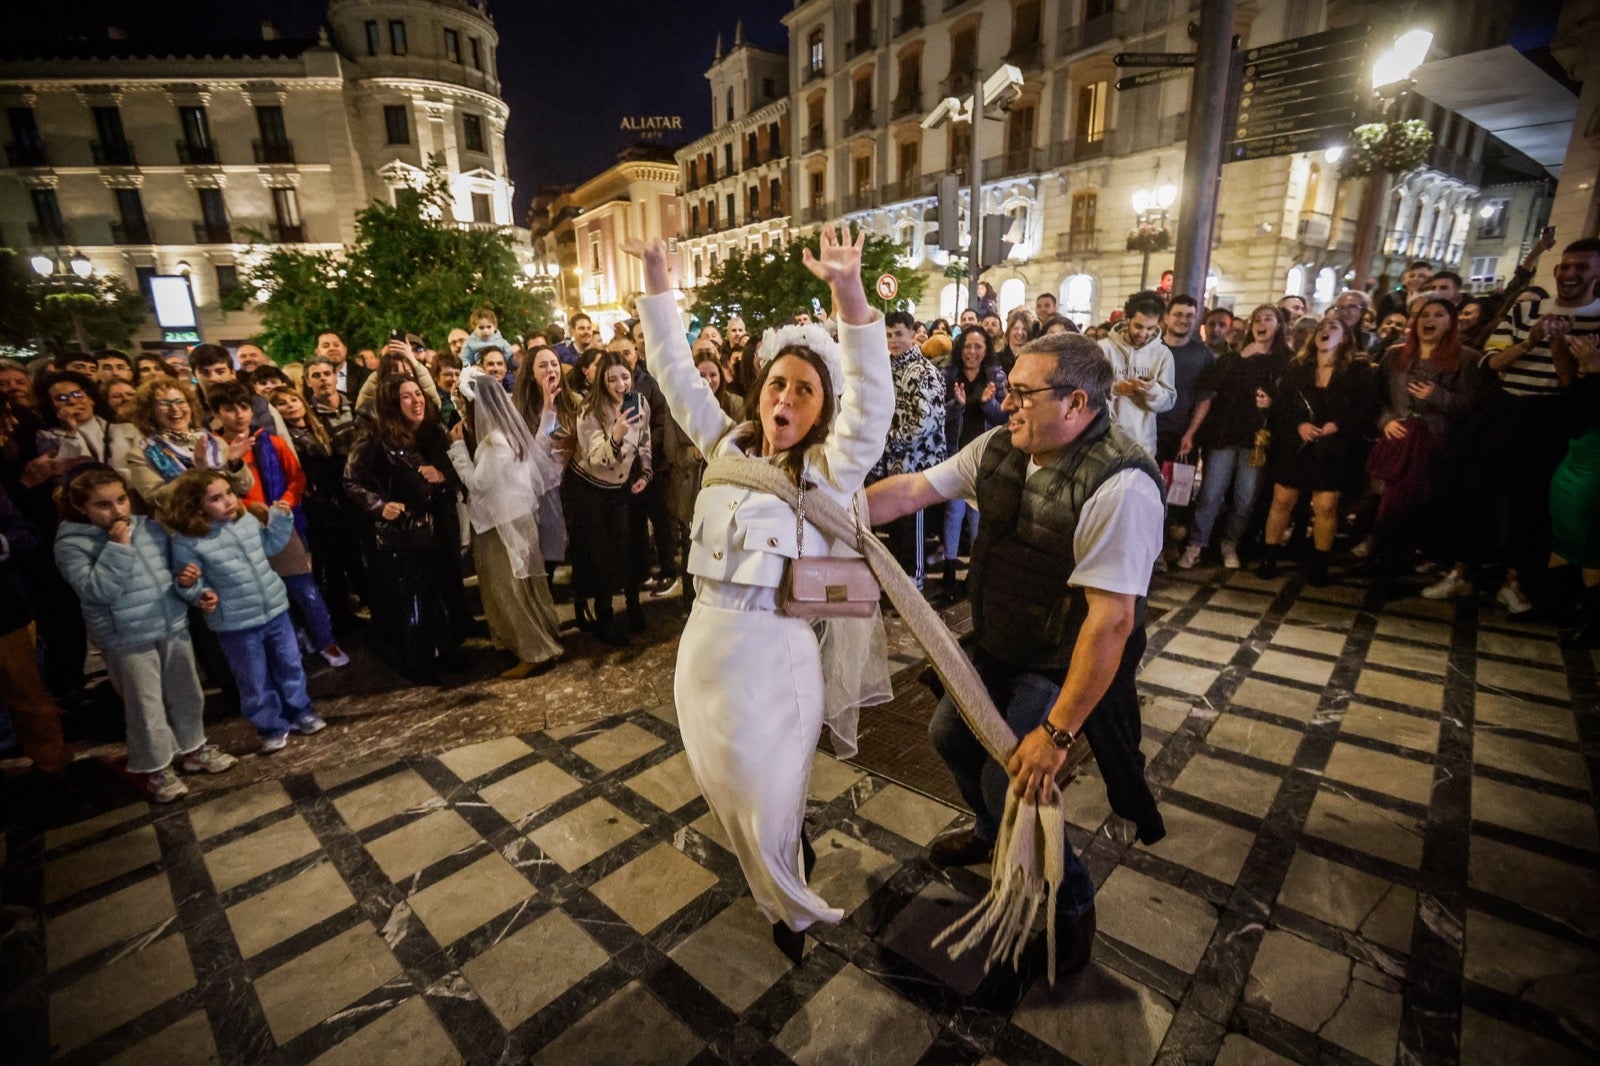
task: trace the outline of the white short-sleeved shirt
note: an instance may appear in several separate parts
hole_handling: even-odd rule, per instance
[[[1164,505],[1160,490],[1153,478],[1138,469],[1127,469],[1108,478],[1084,503],[1074,537],[1075,565],[1069,585],[1137,596],[1147,595],[1153,565],[1162,548]],[[952,457],[923,472],[938,494],[948,499],[962,499],[975,504],[980,458],[993,433],[1008,431],[1002,425],[978,437]],[[1030,460],[1025,476],[1030,477],[1043,468]]]

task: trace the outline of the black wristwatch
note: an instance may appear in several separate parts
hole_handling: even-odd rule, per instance
[[[1070,748],[1075,741],[1076,737],[1074,733],[1069,730],[1057,729],[1047,717],[1041,724],[1042,728],[1057,747],[1064,750]]]

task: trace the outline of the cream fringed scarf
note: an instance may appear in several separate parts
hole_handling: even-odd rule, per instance
[[[1046,907],[1049,982],[1055,981],[1055,899],[1064,875],[1066,842],[1059,800],[1040,806],[1009,793],[996,844],[991,887],[982,901],[933,941],[936,947],[970,929],[947,950],[956,958],[991,938],[985,969],[1001,958],[1017,966],[1041,905]],[[1019,742],[994,705],[982,681],[954,637],[883,544],[874,536],[864,538],[867,562],[897,610],[928,655],[970,729],[992,757],[1005,766]],[[710,460],[703,484],[727,484],[771,494],[795,506],[797,486],[778,468],[760,459],[725,456]],[[831,540],[852,545],[856,540],[854,523],[842,508],[820,493],[808,494],[806,519]],[[1071,774],[1088,756],[1087,745],[1075,745],[1064,772]]]

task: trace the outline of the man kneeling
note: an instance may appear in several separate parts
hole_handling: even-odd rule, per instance
[[[1008,786],[1037,802],[1055,795],[1055,777],[1081,733],[1094,752],[1114,810],[1137,824],[1139,839],[1151,844],[1166,833],[1145,777],[1134,677],[1145,646],[1145,594],[1162,541],[1163,505],[1159,472],[1143,447],[1109,419],[1112,368],[1096,344],[1078,334],[1041,336],[1019,351],[1003,406],[1009,422],[977,438],[948,460],[926,471],[888,478],[869,487],[870,520],[874,526],[937,503],[959,498],[975,504],[982,516],[968,581],[974,625],[973,664],[1020,743],[1007,768],[989,758],[946,695],[930,722],[930,736],[976,816],[975,830],[935,840],[930,858],[943,867],[983,862],[992,856]],[[1066,878],[1058,897],[1059,973],[1071,973],[1087,964],[1094,936],[1094,886],[1086,868],[1068,846]]]

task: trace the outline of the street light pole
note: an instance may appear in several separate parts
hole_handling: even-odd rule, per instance
[[[1236,0],[1202,0],[1183,175],[1184,210],[1176,229],[1173,292],[1192,295],[1204,304],[1220,179],[1227,92],[1232,58],[1232,42]]]
[[[981,211],[982,165],[980,146],[983,118],[982,99],[983,93],[981,71],[975,64],[973,72],[973,93],[969,104],[970,126],[969,170],[970,190],[969,208],[968,307],[978,308],[978,285],[980,266],[982,216]]]

